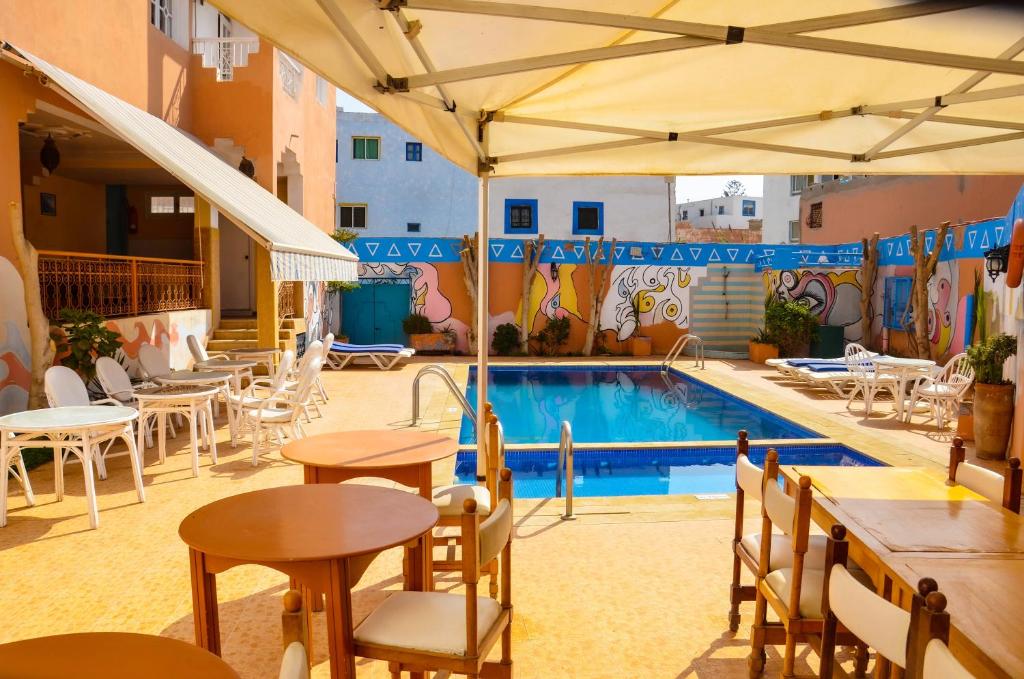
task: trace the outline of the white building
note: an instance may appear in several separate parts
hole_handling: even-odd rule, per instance
[[[762,219],[762,198],[757,196],[724,196],[676,204],[675,216],[676,221],[687,224],[692,228],[723,229],[748,229],[750,220]]]
[[[800,230],[799,211],[801,192],[811,185],[839,180],[841,175],[765,175],[763,181],[763,205],[764,209],[762,239],[763,243],[800,243]]]
[[[489,232],[495,237],[530,237],[539,233],[553,239],[576,239],[588,236],[643,241],[672,241],[675,177],[649,176],[585,176],[581,177],[547,177],[501,178],[490,180]]]

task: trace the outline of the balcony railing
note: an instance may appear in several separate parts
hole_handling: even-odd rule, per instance
[[[43,309],[49,319],[56,319],[63,308],[87,309],[108,317],[134,316],[150,313],[201,308],[203,301],[203,265],[201,261],[165,259],[54,251],[39,251],[38,267]]]
[[[202,55],[202,67],[207,68],[216,68],[216,81],[221,82],[232,81],[234,68],[248,66],[248,55],[259,52],[259,38],[251,37],[218,37],[192,38],[192,45],[193,54]]]
[[[301,64],[294,59],[283,52],[279,52],[279,73],[283,90],[291,97],[297,100],[301,91],[304,68]]]
[[[295,283],[291,281],[286,281],[279,284],[278,305],[278,315],[281,319],[294,317],[295,313]]]

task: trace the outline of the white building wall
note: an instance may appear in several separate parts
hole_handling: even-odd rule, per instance
[[[510,232],[506,227],[506,199],[537,200],[537,231],[552,239],[571,239],[584,237],[573,233],[573,202],[603,203],[604,223],[603,235],[608,239],[647,241],[672,241],[675,177],[647,176],[586,176],[582,177],[532,177],[491,179],[490,186],[489,224],[492,237],[532,237],[532,234]]]
[[[749,220],[762,218],[762,198],[755,196],[721,196],[713,198],[677,204],[675,211],[675,221],[686,222],[695,228],[721,228],[744,229],[749,228]],[[748,203],[753,203],[753,214],[743,215],[744,200]]]
[[[800,191],[792,192],[791,175],[765,175],[763,181],[763,203],[764,211],[762,237],[764,243],[778,244],[791,242],[790,235],[790,222],[799,220]]]

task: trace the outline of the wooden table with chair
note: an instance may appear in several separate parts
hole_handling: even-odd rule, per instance
[[[430,502],[413,494],[391,489],[354,484],[321,484],[269,488],[224,498],[191,512],[181,523],[178,534],[189,547],[196,641],[199,646],[220,655],[220,634],[215,575],[242,564],[259,564],[287,574],[303,590],[306,601],[314,596],[327,595],[327,634],[332,678],[355,677],[351,589],[380,552],[394,547],[405,546],[409,577],[405,587],[412,590],[424,589],[424,575],[428,570],[429,554],[424,548],[424,540],[438,520],[438,512]]]

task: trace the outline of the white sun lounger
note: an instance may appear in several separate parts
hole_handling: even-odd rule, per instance
[[[328,353],[325,367],[329,369],[340,370],[346,367],[349,363],[358,358],[368,358],[382,370],[389,370],[401,361],[414,355],[416,350],[396,344],[360,345],[335,342]]]

